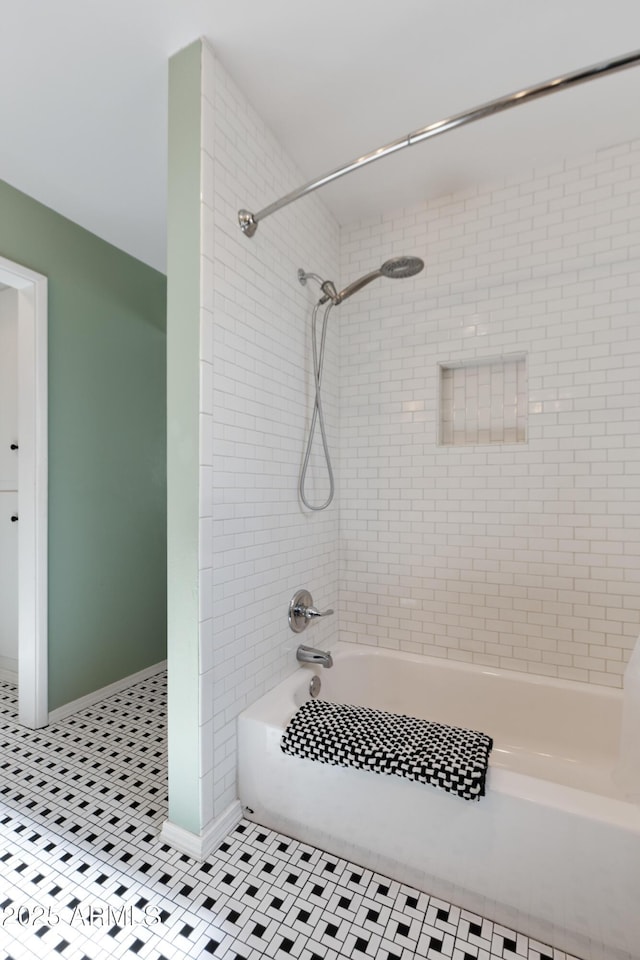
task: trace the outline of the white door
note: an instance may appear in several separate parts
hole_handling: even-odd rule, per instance
[[[18,291],[12,288],[0,289],[0,673],[17,678],[18,662],[18,521],[11,520],[18,515],[18,458],[19,454],[18,421]]]

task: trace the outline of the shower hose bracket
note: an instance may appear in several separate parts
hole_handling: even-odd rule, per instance
[[[251,212],[245,209],[241,209],[238,213],[238,221],[241,229],[244,234],[249,237],[253,237],[258,227],[258,221],[256,220]]]

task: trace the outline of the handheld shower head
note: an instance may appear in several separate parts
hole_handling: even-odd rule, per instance
[[[400,279],[414,276],[424,268],[424,261],[418,257],[410,256],[398,256],[385,261],[379,269],[375,270],[353,282],[340,292],[334,300],[334,304],[338,304],[357,292],[370,282],[382,276],[393,279]]]
[[[386,277],[394,279],[397,278],[405,278],[413,276],[420,272],[424,267],[424,261],[418,257],[412,256],[398,256],[385,261],[380,268],[380,273]]]

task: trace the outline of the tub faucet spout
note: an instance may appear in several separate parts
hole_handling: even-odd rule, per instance
[[[303,645],[299,645],[296,655],[298,661],[304,663],[320,664],[324,667],[329,668],[333,666],[333,661],[331,653],[327,651],[322,651],[318,649]]]

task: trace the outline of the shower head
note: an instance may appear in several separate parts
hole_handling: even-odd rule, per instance
[[[412,256],[399,256],[390,259],[383,263],[379,272],[384,276],[390,278],[404,278],[413,276],[420,272],[424,267],[424,263],[422,259]]]
[[[422,259],[412,256],[398,256],[385,261],[380,268],[364,276],[353,282],[340,292],[335,298],[330,296],[335,306],[340,303],[372,281],[380,277],[385,277],[393,279],[400,279],[414,276],[424,268],[424,263]]]

